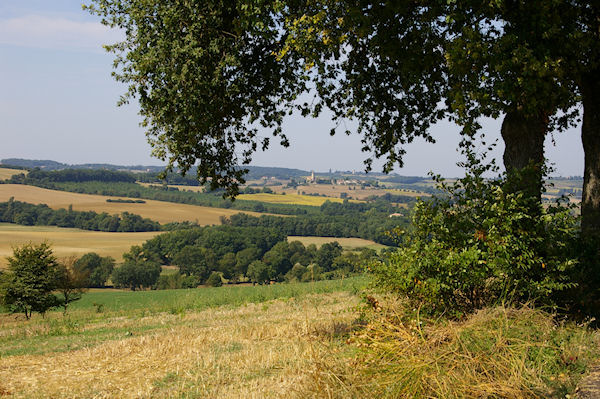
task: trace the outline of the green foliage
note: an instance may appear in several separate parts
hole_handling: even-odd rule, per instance
[[[8,268],[9,272],[2,277],[2,287],[0,287],[0,302],[12,312],[24,314],[28,320],[34,311],[43,314],[50,309],[59,305],[58,299],[52,292],[57,286],[58,263],[48,243],[44,242],[38,245],[28,244],[13,249],[13,256],[8,258],[9,264]]]
[[[64,314],[66,314],[68,309],[69,304],[78,300],[81,298],[89,281],[88,278],[88,272],[80,269],[75,266],[76,260],[73,256],[72,258],[68,258],[59,263],[56,270],[56,289],[60,295],[58,300],[60,305],[64,310]]]
[[[71,227],[95,231],[126,232],[156,231],[161,230],[161,225],[157,222],[151,220],[137,215],[126,212],[121,213],[121,215],[110,215],[106,212],[98,213],[91,211],[73,211],[71,208],[54,210],[44,204],[35,205],[24,202],[16,201],[12,197],[9,201],[0,203],[0,222],[16,223],[23,225],[43,225],[48,226]]]
[[[91,252],[85,254],[74,263],[74,268],[81,273],[85,273],[88,275],[87,282],[87,287],[101,288],[105,286],[108,279],[113,271],[115,263],[114,259],[111,257],[102,257],[96,253]]]
[[[276,271],[269,265],[259,260],[251,262],[248,268],[247,275],[253,283],[264,284],[268,284],[271,280],[276,275]]]
[[[159,264],[151,261],[140,259],[134,260],[130,259],[114,270],[112,274],[112,278],[113,283],[116,287],[129,288],[133,291],[137,289],[148,288],[153,287],[157,282],[161,272],[161,268]]]
[[[205,282],[205,284],[211,287],[221,287],[223,284],[221,274],[217,272],[213,271],[210,275]]]
[[[440,180],[440,187],[448,195],[435,197],[429,201],[419,201],[414,210],[412,229],[404,235],[400,249],[390,254],[387,261],[371,263],[370,270],[374,273],[378,285],[405,295],[424,306],[426,310],[438,313],[447,312],[453,316],[459,316],[479,308],[501,302],[533,302],[546,305],[557,305],[557,294],[576,285],[571,277],[577,261],[572,251],[578,232],[577,220],[569,206],[556,205],[545,208],[519,193],[507,193],[504,187],[507,181],[506,177],[494,180],[484,179],[484,173],[493,169],[493,165],[485,165],[467,148],[466,176],[449,185]]]

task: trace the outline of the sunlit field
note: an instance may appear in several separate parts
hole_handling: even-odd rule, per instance
[[[28,174],[26,170],[12,169],[4,168],[0,168],[0,180],[2,180],[9,179],[11,176],[24,173],[24,174]]]
[[[239,211],[226,209],[174,203],[144,199],[145,203],[109,203],[105,201],[109,198],[117,198],[119,197],[83,194],[47,189],[26,185],[0,184],[0,201],[6,201],[13,196],[15,200],[37,204],[46,204],[54,209],[67,208],[72,204],[73,210],[84,211],[106,212],[110,214],[119,214],[123,212],[128,212],[163,223],[189,221],[198,223],[202,225],[220,224],[220,217],[240,213]],[[248,214],[261,215],[253,212],[243,212]]]
[[[266,398],[288,396],[302,397],[303,387],[312,374],[314,357],[321,357],[330,344],[348,331],[357,317],[355,306],[359,300],[356,294],[365,286],[367,280],[357,278],[339,281],[248,287],[229,287],[163,291],[88,293],[80,302],[75,303],[67,316],[55,310],[43,318],[37,314],[29,321],[9,315],[0,315],[0,393],[20,398],[64,397],[79,398],[102,397]]]
[[[238,196],[239,199],[244,200],[250,200],[268,203],[299,205],[319,206],[328,201],[341,203],[344,199],[332,197],[322,197],[305,195],[291,194],[282,195],[280,194],[259,193],[255,194],[242,194]]]
[[[306,246],[314,244],[318,247],[326,243],[337,241],[344,249],[349,250],[365,247],[378,250],[381,249],[386,248],[386,246],[369,240],[358,238],[347,238],[325,237],[297,236],[288,236],[288,242],[297,241],[301,242]]]
[[[13,248],[30,242],[37,243],[48,241],[52,246],[54,254],[58,257],[79,256],[89,252],[96,252],[102,256],[111,256],[120,262],[123,253],[128,252],[131,246],[141,244],[161,232],[147,232],[123,233],[90,231],[71,228],[63,228],[52,226],[23,226],[14,224],[0,223],[0,268],[7,267],[6,257],[12,255]]]

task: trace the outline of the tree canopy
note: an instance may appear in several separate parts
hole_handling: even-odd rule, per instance
[[[570,0],[421,1],[265,0],[257,2],[185,1],[95,0],[89,10],[103,17],[104,24],[125,30],[125,40],[107,48],[115,53],[116,78],[130,86],[122,102],[137,97],[155,155],[186,172],[198,161],[198,178],[214,187],[225,187],[229,195],[236,195],[245,170],[237,165],[250,163],[253,152],[270,144],[271,137],[261,136],[259,128],[267,129],[285,146],[289,142],[281,127],[285,115],[295,112],[316,117],[327,108],[333,113],[332,135],[345,119],[356,119],[364,150],[372,154],[364,162],[369,170],[374,157],[386,157],[385,171],[403,163],[404,145],[419,137],[433,142],[429,127],[445,117],[461,124],[463,137],[470,141],[479,127],[480,117],[503,117],[502,135],[506,145],[504,161],[508,171],[519,171],[531,165],[534,172],[517,182],[513,190],[540,199],[544,139],[549,132],[563,129],[576,121],[576,104],[584,103],[584,131],[587,126],[592,138],[584,141],[586,157],[600,149],[600,125],[593,99],[598,67],[598,8],[593,2]],[[594,189],[584,188],[584,219],[595,212],[600,216],[600,158],[592,157],[586,160],[586,185],[597,184]]]

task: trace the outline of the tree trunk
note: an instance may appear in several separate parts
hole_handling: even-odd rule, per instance
[[[580,86],[581,86],[583,109],[582,139],[585,157],[583,191],[581,207],[582,223],[582,232],[585,237],[600,236],[600,83],[600,70],[589,73],[582,77]]]
[[[541,112],[536,116],[526,116],[518,110],[513,110],[506,114],[503,121],[501,132],[505,145],[505,151],[503,157],[504,164],[509,176],[507,183],[507,189],[511,192],[523,192],[525,196],[536,200],[537,204],[541,201],[542,185],[542,167],[544,163],[544,141],[548,123],[547,117]]]

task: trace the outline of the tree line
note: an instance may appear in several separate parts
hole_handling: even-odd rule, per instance
[[[135,214],[124,212],[119,215],[110,215],[105,212],[101,213],[97,213],[93,211],[74,211],[70,205],[68,209],[62,209],[54,210],[44,204],[37,205],[14,200],[12,197],[9,201],[0,203],[0,222],[14,223],[29,226],[52,226],[76,228],[95,231],[118,232],[129,232],[158,231],[162,229],[159,223]]]

